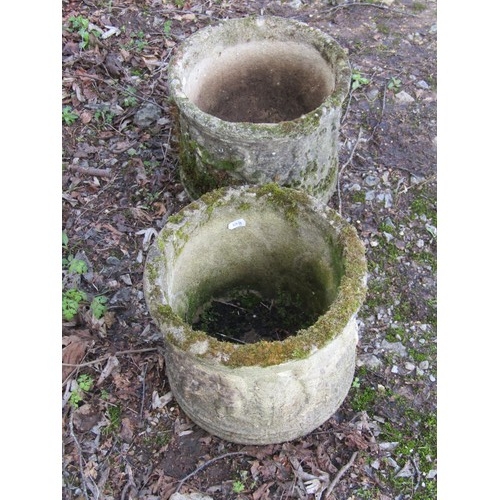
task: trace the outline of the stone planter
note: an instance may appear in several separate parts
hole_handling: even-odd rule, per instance
[[[183,42],[170,63],[168,77],[171,96],[176,106],[180,153],[180,178],[189,195],[194,199],[215,188],[228,185],[276,183],[302,190],[324,202],[328,201],[335,189],[338,167],[338,137],[342,104],[349,90],[351,73],[347,57],[342,48],[330,37],[318,30],[296,21],[277,17],[250,17],[225,21],[218,26],[204,28]]]
[[[366,263],[363,246],[354,229],[333,210],[302,192],[272,184],[260,186],[224,188],[208,193],[170,218],[159,234],[148,255],[144,273],[145,300],[152,317],[165,336],[167,374],[173,394],[183,410],[200,427],[228,441],[250,444],[276,443],[294,439],[310,432],[332,416],[347,395],[354,374],[357,327],[355,316],[364,299],[366,291]],[[226,302],[244,291],[272,303],[285,293],[293,297],[298,308],[309,313],[312,322],[280,342],[259,340],[247,344],[222,341],[192,326],[200,314],[214,298]]]

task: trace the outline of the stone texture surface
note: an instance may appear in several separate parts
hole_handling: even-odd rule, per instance
[[[202,428],[229,441],[248,444],[266,444],[288,441],[309,433],[329,418],[341,404],[348,392],[353,379],[358,328],[355,317],[366,291],[366,264],[363,247],[353,228],[333,210],[298,191],[267,186],[260,187],[238,187],[212,193],[193,203],[166,224],[149,253],[144,276],[145,297],[150,311],[166,338],[166,367],[171,389],[177,401],[189,417]],[[319,311],[316,323],[284,340],[241,345],[221,342],[203,332],[194,332],[189,325],[197,309],[213,297],[225,296],[225,292],[242,287],[252,289],[270,298],[284,288],[290,289],[300,297],[301,307],[312,307]],[[164,306],[168,306],[176,316],[164,316]],[[246,223],[234,226],[233,222],[242,220]]]
[[[261,17],[226,21],[219,26],[202,29],[180,46],[169,67],[169,85],[179,112],[181,159],[181,180],[192,199],[214,188],[227,185],[276,183],[300,189],[326,202],[335,190],[338,166],[338,138],[342,104],[348,92],[350,83],[350,67],[344,51],[334,40],[320,31],[293,20],[270,17]]]

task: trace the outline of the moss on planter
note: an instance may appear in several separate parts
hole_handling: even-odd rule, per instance
[[[218,158],[212,153],[191,138],[186,134],[181,134],[179,143],[181,166],[181,173],[183,182],[190,195],[195,198],[214,189],[225,186],[241,184],[241,182],[231,176],[230,172],[238,170],[243,165],[243,161],[235,158]]]
[[[184,223],[180,228],[165,228],[156,242],[160,253],[146,263],[145,278],[150,284],[146,293],[150,310],[169,342],[185,352],[197,357],[232,367],[260,365],[269,366],[307,357],[313,350],[319,349],[341,333],[364,301],[366,293],[366,263],[363,246],[357,235],[356,230],[328,207],[324,207],[326,219],[332,227],[332,232],[325,235],[325,244],[330,250],[333,263],[340,280],[334,297],[326,296],[317,303],[309,302],[312,311],[318,311],[324,299],[332,302],[312,325],[281,341],[270,342],[262,341],[252,344],[236,344],[218,340],[201,331],[195,330],[189,323],[199,308],[213,297],[213,286],[209,280],[188,293],[182,314],[183,318],[173,311],[172,305],[163,305],[157,266],[162,265],[157,259],[164,259],[164,245],[169,242],[178,253],[174,240],[188,241],[189,237],[189,222]],[[262,201],[278,209],[292,226],[296,228],[301,212],[314,210],[311,198],[302,192],[280,187],[274,183],[261,186],[248,187],[242,195],[241,190],[222,188],[203,195],[196,206],[210,217],[215,209],[230,203],[242,210],[260,210]],[[311,276],[313,284],[319,288],[329,286],[320,278],[331,273],[333,268],[321,269],[321,263],[310,269],[305,268],[287,284],[307,303],[308,285],[301,280],[301,276]],[[195,347],[201,342],[208,347],[202,352]],[[188,205],[184,210],[183,218],[192,207]],[[279,294],[279,288],[273,287],[273,293]]]
[[[268,201],[283,211],[287,220],[293,224],[297,224],[297,219],[300,207],[308,207],[310,204],[310,200],[306,193],[300,191],[284,189],[275,183],[269,183],[256,188],[257,197],[261,197],[266,196]]]
[[[178,109],[180,156],[181,180],[192,199],[196,199],[203,193],[222,186],[262,183],[273,181],[301,189],[325,202],[331,198],[333,183],[320,181],[337,163],[330,165],[322,159],[337,155],[338,131],[343,102],[349,91],[349,64],[345,51],[328,35],[304,23],[271,16],[249,16],[241,19],[232,19],[194,34],[184,42],[170,62],[168,75],[173,101]],[[259,71],[266,75],[273,70],[274,61],[282,61],[282,44],[291,44],[286,56],[290,59],[289,75],[277,64],[275,73],[288,83],[301,71],[311,78],[311,86],[295,86],[290,82],[286,104],[276,99],[280,104],[276,110],[272,106],[244,114],[235,112],[247,104],[249,109],[257,105],[249,98],[241,106],[236,98],[246,94],[239,92],[241,82],[237,70],[243,68],[252,78]],[[229,114],[220,113],[218,98],[227,90],[236,91],[232,98],[220,103]],[[233,80],[229,79],[228,88],[222,87],[216,75],[235,74]],[[316,158],[317,169],[304,170],[308,160]],[[257,65],[253,64],[251,47],[254,43]],[[241,58],[234,54],[235,46],[241,49]],[[266,85],[260,94],[261,98],[272,85]],[[292,107],[297,113],[287,113]]]

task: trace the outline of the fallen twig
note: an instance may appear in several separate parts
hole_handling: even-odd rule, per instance
[[[341,196],[340,189],[340,179],[342,174],[344,170],[351,162],[358,144],[361,139],[362,135],[362,128],[360,127],[357,139],[352,148],[350,155],[348,159],[342,166],[338,173],[337,180],[337,188],[339,203],[338,212],[341,216],[342,206]]]
[[[146,348],[144,349],[140,349],[120,351],[112,354],[111,353],[104,356],[95,360],[84,363],[78,364],[74,364],[62,363],[62,366],[74,367],[79,368],[99,363],[107,360],[111,356],[115,356],[129,354],[134,354],[148,352],[157,351],[159,348]]]
[[[111,177],[112,173],[110,169],[103,169],[90,167],[86,167],[77,165],[69,165],[68,169],[75,172],[81,173],[87,175],[102,177]]]
[[[241,455],[253,456],[252,454],[242,451],[237,452],[230,452],[214,458],[209,460],[200,466],[195,470],[183,478],[179,483],[175,491],[177,493],[185,482],[192,477],[202,470],[206,467],[219,460],[224,459],[230,456]]]
[[[371,3],[365,2],[354,2],[356,1],[347,3],[340,4],[329,9],[331,13],[332,12],[344,8],[356,6],[363,6],[376,8],[389,11],[389,12],[413,17],[417,17],[417,15],[404,11],[398,9],[394,9],[384,5],[380,4]]]
[[[372,140],[374,136],[375,132],[382,122],[383,117],[386,105],[386,99],[387,87],[388,86],[384,85],[384,90],[382,100],[382,108],[381,110],[379,119],[375,126],[373,127],[372,132],[370,136],[367,140],[368,142]]]
[[[90,500],[89,499],[87,492],[83,462],[82,450],[78,440],[74,432],[73,421],[73,412],[71,412],[69,423],[69,428],[70,434],[75,444],[77,450],[79,462],[79,466],[81,479],[82,485],[81,483],[83,493],[86,499],[86,500]]]
[[[143,417],[144,407],[146,388],[146,379],[148,364],[147,362],[143,364],[142,375],[142,394],[140,411],[139,416],[140,421],[142,422]]]
[[[349,461],[346,465],[341,468],[328,488],[328,489],[325,494],[325,500],[328,500],[334,488],[338,483],[342,477],[353,464],[357,456],[358,452],[357,451],[352,454],[352,455]]]

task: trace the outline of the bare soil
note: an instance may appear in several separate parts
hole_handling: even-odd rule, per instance
[[[62,228],[68,238],[62,257],[83,260],[88,267],[82,275],[63,268],[63,289],[77,288],[87,294],[73,320],[63,320],[62,498],[68,499],[168,499],[175,492],[201,492],[215,499],[427,499],[436,498],[437,466],[436,425],[436,2],[401,0],[377,4],[329,2],[195,1],[126,0],[106,1],[63,1],[62,79],[64,108],[76,117],[63,122]],[[178,178],[178,152],[174,118],[165,77],[169,60],[179,43],[199,29],[220,20],[262,13],[298,19],[326,32],[347,50],[355,78],[342,117],[339,189],[329,203],[356,227],[366,246],[370,272],[368,297],[359,314],[360,338],[354,386],[338,412],[311,434],[292,442],[260,447],[231,444],[209,434],[191,423],[171,396],[164,369],[161,335],[148,314],[142,290],[143,264],[151,241],[169,217],[190,202]],[[98,319],[89,306],[95,296],[106,296],[106,313]],[[80,391],[80,401],[70,400],[82,375],[91,377],[92,387]],[[139,119],[146,104],[153,104],[159,113],[148,121]],[[90,21],[85,36],[74,25],[79,16]]]

